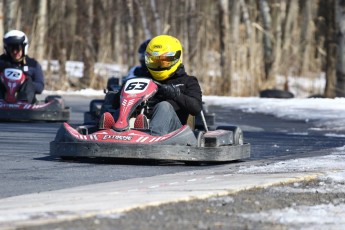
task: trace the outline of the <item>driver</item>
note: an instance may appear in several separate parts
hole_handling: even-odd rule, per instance
[[[25,33],[21,31],[17,30],[11,30],[5,34],[3,38],[4,52],[0,57],[0,69],[1,73],[5,68],[18,68],[22,70],[26,76],[26,79],[20,88],[18,89],[17,100],[23,101],[27,101],[28,103],[33,104],[37,101],[35,94],[41,94],[44,88],[44,77],[43,72],[41,66],[35,59],[31,58],[27,55],[29,46],[28,39]],[[6,89],[0,80],[0,98],[4,98],[5,92],[6,94]]]
[[[182,63],[183,50],[180,42],[177,38],[167,35],[160,35],[155,37],[148,43],[145,54],[145,63],[153,79],[160,83],[158,91],[151,100],[151,104],[153,108],[150,124],[151,135],[164,135],[173,131],[181,127],[187,123],[187,119],[190,114],[194,116],[201,112],[202,106],[202,94],[200,86],[196,77],[187,74]],[[104,125],[104,121],[108,121],[112,118],[111,114],[106,112],[102,116],[100,120],[100,125]],[[115,108],[119,108],[119,101],[116,101]]]
[[[145,52],[148,44],[151,40],[152,39],[147,39],[139,46],[138,51],[138,59],[140,63],[141,64],[130,69],[127,75],[123,80],[123,84],[125,84],[126,81],[135,77],[150,77],[150,73],[149,73],[145,63]]]

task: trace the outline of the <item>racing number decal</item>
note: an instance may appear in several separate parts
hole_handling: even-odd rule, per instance
[[[22,72],[21,70],[9,68],[10,69],[5,69],[5,74],[6,78],[14,80],[20,79]]]
[[[13,78],[17,79],[20,75],[20,73],[11,71],[9,71],[8,70],[7,75],[9,78]]]
[[[137,90],[141,91],[145,89],[148,84],[149,83],[143,82],[132,82],[126,87],[125,91],[136,90]]]

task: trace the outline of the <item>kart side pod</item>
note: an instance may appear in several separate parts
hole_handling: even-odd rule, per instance
[[[231,145],[243,145],[243,136],[242,131],[239,127],[233,126],[222,126],[213,131],[203,132],[199,132],[197,136],[198,143],[198,147],[217,147]]]

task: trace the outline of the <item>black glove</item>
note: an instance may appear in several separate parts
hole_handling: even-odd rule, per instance
[[[180,88],[178,86],[171,84],[161,84],[159,88],[159,92],[164,98],[169,99],[173,99],[181,95]]]

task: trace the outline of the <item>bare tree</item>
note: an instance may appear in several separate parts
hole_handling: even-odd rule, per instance
[[[238,89],[237,95],[241,96],[248,95],[255,95],[261,85],[261,81],[260,72],[262,72],[257,70],[261,68],[256,64],[257,60],[255,57],[257,56],[257,43],[255,42],[256,38],[256,30],[253,29],[253,23],[249,13],[248,4],[243,0],[238,1],[240,8],[238,11],[243,19],[245,30],[245,35],[243,35],[245,38],[245,54],[248,60],[244,63],[241,62],[242,68],[242,74],[246,76],[245,80],[239,81],[238,87],[233,87]],[[240,19],[240,15],[237,15],[236,12],[232,12],[233,18],[232,23],[237,25],[232,27],[233,34],[238,34],[233,32],[235,31],[239,31],[241,26]],[[232,48],[232,56],[233,58],[237,57],[237,48],[239,44],[239,35],[232,36],[234,40]],[[232,64],[232,69],[237,70],[234,64]],[[232,8],[237,9],[237,6]],[[260,56],[262,54],[258,54]],[[233,1],[237,2],[236,0]],[[251,16],[254,17],[254,15]]]
[[[337,60],[337,81],[332,82],[328,76],[333,76],[332,69],[335,52],[341,48],[342,28],[337,20],[336,33],[340,39],[337,44],[338,49],[334,48],[335,43],[330,29],[334,28],[323,9],[331,7],[333,3],[326,1],[280,0],[220,0],[216,1],[202,0],[169,0],[163,1],[117,0],[87,1],[75,0],[48,1],[44,0],[26,0],[26,4],[20,4],[21,0],[3,0],[4,30],[19,29],[28,34],[31,42],[30,50],[38,59],[59,60],[62,69],[65,61],[70,60],[83,62],[85,66],[84,78],[80,81],[66,77],[62,70],[59,75],[62,81],[70,83],[72,87],[80,88],[100,85],[102,80],[94,75],[94,62],[113,62],[127,67],[136,63],[136,46],[145,39],[160,34],[170,34],[180,39],[184,49],[184,62],[188,72],[198,77],[202,85],[203,92],[211,94],[241,96],[255,96],[261,88],[283,88],[279,74],[288,78],[307,77],[312,81],[324,71],[327,76],[327,93],[344,88],[342,84],[342,54]],[[340,11],[342,4],[342,0],[337,0]],[[47,12],[44,13],[44,4],[48,4]],[[310,93],[314,92],[314,88],[310,88]],[[55,85],[47,83],[49,87]],[[285,86],[289,85],[286,79]],[[46,27],[45,31],[40,29]],[[37,47],[42,48],[41,52]]]
[[[301,61],[301,69],[300,73],[303,75],[309,70],[311,59],[310,61],[311,55],[311,49],[314,23],[313,22],[313,16],[312,1],[303,1],[304,6],[303,9],[303,14],[302,14],[304,18],[302,21],[301,34],[301,47],[300,51]]]
[[[262,20],[264,30],[263,39],[264,60],[265,66],[265,75],[267,80],[269,81],[273,80],[271,74],[271,69],[273,61],[272,41],[271,22],[270,8],[266,0],[260,0],[260,9]]]
[[[274,53],[274,60],[272,68],[272,74],[276,74],[281,62],[282,48],[282,22],[285,17],[286,8],[286,4],[285,0],[280,0],[280,2],[278,10],[276,14],[275,23],[275,31],[274,38],[275,36]],[[288,81],[286,76],[286,80],[284,90],[288,90]]]
[[[335,96],[344,97],[345,95],[345,0],[331,0],[333,1],[328,1],[329,5],[328,12],[328,16],[330,21],[327,23],[328,27],[328,34],[326,43],[327,45],[327,82],[325,94],[327,97],[331,97]],[[335,28],[334,23],[335,25],[334,19],[331,15],[336,15],[336,33],[334,33]],[[336,10],[336,14],[334,14],[334,5]],[[337,43],[335,40],[335,35],[337,35]],[[334,70],[336,70],[336,74],[334,74]],[[335,62],[335,57],[337,58]],[[336,75],[336,80],[334,79]]]
[[[109,48],[112,47],[112,30],[109,28],[112,28],[113,14],[110,10],[106,10],[113,7],[113,1],[109,0],[98,2],[95,6],[95,15],[93,29],[94,36],[93,37],[94,41],[93,42],[97,57],[96,61],[101,62],[110,62],[112,59],[112,50]]]
[[[82,60],[84,64],[83,76],[81,80],[83,87],[92,87],[95,82],[94,67],[95,60],[95,55],[93,51],[93,32],[92,34],[93,16],[94,11],[93,4],[93,0],[78,0],[78,5],[80,12],[80,16],[79,20],[80,25],[81,33]]]
[[[18,18],[17,16],[21,14],[17,14],[18,8],[18,0],[4,0],[4,10],[5,21],[4,25],[5,29],[6,32],[12,29],[18,28],[17,27],[17,22]]]
[[[47,0],[40,0],[39,3],[39,10],[37,20],[36,29],[36,33],[37,35],[35,39],[36,46],[35,47],[35,57],[40,61],[42,61],[45,57],[45,48],[46,48],[44,44],[45,42],[45,36],[47,29],[47,23],[46,25],[47,19]]]
[[[123,52],[123,50],[121,50],[122,45],[121,38],[121,33],[122,25],[121,21],[122,17],[121,12],[123,11],[116,11],[117,13],[115,14],[114,23],[111,28],[112,31],[113,29],[113,55],[112,53],[113,61],[122,65],[124,61],[123,56],[118,54]],[[115,5],[120,7],[123,1],[119,0],[116,0]]]
[[[230,59],[229,50],[230,39],[229,32],[229,27],[230,29],[228,14],[229,16],[228,7],[228,1],[226,0],[219,0],[219,7],[220,15],[219,13],[220,27],[220,36],[219,34],[220,42],[220,63],[222,82],[223,80],[221,87],[222,94],[229,95],[231,94],[231,69],[229,68],[229,64],[231,63]]]
[[[189,63],[190,69],[190,73],[193,74],[195,73],[195,67],[197,66],[196,57],[197,51],[197,47],[195,44],[196,41],[198,41],[198,35],[197,31],[198,27],[197,21],[196,0],[189,0],[191,1],[187,1],[187,11],[189,12],[187,16],[187,21],[188,21],[187,25],[188,27],[187,31],[188,41],[188,48],[185,50],[188,52],[188,56],[187,61]]]
[[[70,86],[66,71],[67,53],[67,45],[65,41],[66,36],[67,38],[66,29],[66,25],[65,25],[61,23],[57,25],[56,29],[58,45],[59,46],[58,53],[59,53],[58,58],[60,68],[59,69],[59,75],[61,82],[60,86],[61,88],[59,89],[65,90],[69,88]],[[59,3],[57,12],[59,16],[57,17],[61,18],[65,18],[67,14],[66,12],[67,10],[67,0],[60,0]]]
[[[294,45],[298,44],[298,42],[293,40],[294,39],[295,29],[293,28],[297,27],[298,15],[298,0],[292,0],[288,1],[287,9],[287,13],[285,19],[283,19],[283,23],[282,46],[282,52],[281,61],[276,64],[280,66],[279,71],[283,74],[287,76],[290,72],[290,68],[293,68],[294,63],[296,59],[298,60],[296,56],[297,55],[296,48],[294,48]]]
[[[135,2],[137,6],[139,11],[140,17],[142,24],[144,32],[146,39],[148,39],[152,38],[152,35],[150,30],[148,26],[147,19],[143,5],[143,2],[138,0],[135,0]]]
[[[154,16],[155,28],[156,35],[158,35],[162,33],[163,32],[162,29],[160,17],[157,10],[156,5],[156,0],[150,0],[150,2],[152,13]]]
[[[128,23],[126,24],[127,30],[126,36],[127,54],[127,62],[129,66],[131,66],[135,65],[134,54],[134,31],[133,27],[134,15],[134,11],[133,0],[126,0],[128,13],[126,22]]]

